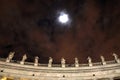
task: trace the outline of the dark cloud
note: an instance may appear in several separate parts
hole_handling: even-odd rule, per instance
[[[81,63],[86,62],[87,62],[86,57],[91,56],[95,62],[100,60],[99,55],[103,55],[108,60],[109,60],[113,59],[112,54],[112,52],[116,52],[119,56],[120,49],[119,51],[120,46],[120,42],[119,44],[120,38],[120,10],[119,12],[120,5],[120,1],[118,0],[51,0],[10,0],[12,1],[6,0],[1,0],[0,3],[0,56],[3,57],[7,57],[8,53],[11,51],[15,51],[16,53],[14,59],[21,60],[22,55],[26,53],[29,58],[28,61],[32,61],[34,60],[34,56],[39,56],[40,58],[40,62],[43,63],[47,63],[48,57],[51,57],[50,56],[54,58],[54,63],[60,63],[60,58],[63,57],[67,60],[67,63],[73,63],[74,61],[74,57],[78,57]],[[65,11],[69,13],[71,20],[72,18],[71,24],[67,25],[62,25],[55,20],[57,20],[58,12],[61,11]]]

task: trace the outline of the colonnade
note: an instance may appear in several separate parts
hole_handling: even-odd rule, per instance
[[[15,52],[10,52],[7,58],[6,57],[6,62],[9,62],[13,59]],[[20,64],[24,65],[25,62],[27,58],[27,56],[28,55],[24,54],[20,62]],[[117,54],[113,53],[113,56],[116,63],[120,63],[120,59],[119,59]],[[39,57],[37,56],[35,56],[34,62],[34,66],[38,66],[39,62]],[[61,67],[64,67],[62,68],[66,67],[66,61],[62,56],[61,61]],[[88,65],[91,66],[93,66],[92,58],[89,56],[88,55],[87,62],[88,60]],[[105,60],[104,56],[101,55],[100,57],[102,65],[106,65],[107,64]],[[48,66],[48,67],[52,67],[53,62],[53,58],[51,57],[49,57]],[[75,67],[79,67],[79,61],[77,57],[75,57],[74,60],[75,64],[74,62]]]

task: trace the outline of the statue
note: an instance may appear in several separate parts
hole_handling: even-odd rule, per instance
[[[38,61],[39,57],[37,56],[35,57],[34,66],[38,66]]]
[[[10,62],[14,56],[15,52],[10,52],[8,58],[7,56],[6,62]]]
[[[62,67],[65,67],[65,59],[63,58],[61,58],[61,63]]]
[[[75,57],[75,67],[79,67],[79,63],[78,58]]]
[[[100,56],[102,63],[104,66],[106,64],[105,59],[103,56]]]
[[[49,60],[48,67],[51,67],[52,65],[53,60],[52,57],[49,57]]]
[[[88,62],[89,66],[94,66],[92,65],[92,61],[91,57],[86,58],[88,59]]]
[[[119,59],[117,54],[113,53],[113,55],[115,59],[116,62],[119,63],[120,63],[120,59]]]
[[[27,58],[26,54],[24,54],[20,63],[20,64],[24,64],[24,63]]]

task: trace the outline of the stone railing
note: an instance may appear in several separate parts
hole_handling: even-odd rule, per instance
[[[14,56],[15,52],[10,52],[7,58],[6,59],[0,58],[0,61],[6,61],[8,63],[15,63],[23,65],[32,65],[36,66],[49,67],[64,67],[62,68],[67,67],[78,67],[91,66],[89,67],[94,66],[98,66],[102,65],[111,64],[120,63],[120,59],[119,59],[117,54],[113,53],[114,60],[110,61],[105,61],[105,58],[102,56],[100,56],[101,60],[101,62],[94,63],[92,62],[92,58],[90,57],[87,58],[88,62],[88,64],[79,64],[79,62],[78,58],[73,59],[75,60],[74,63],[75,64],[66,64],[66,60],[63,58],[61,58],[61,64],[53,64],[53,59],[54,58],[50,57],[49,58],[48,64],[40,64],[39,61],[39,57],[37,56],[35,57],[34,62],[35,63],[29,62],[25,62],[27,58],[27,56],[25,53],[23,56],[21,60],[21,61],[12,60]]]
[[[4,58],[0,58],[0,72],[1,80],[8,80],[3,78],[7,78],[11,77],[15,79],[16,80],[109,80],[120,79],[120,60],[116,54],[114,52],[113,54],[114,60],[110,61],[105,61],[104,57],[102,56],[100,56],[101,60],[101,62],[97,62],[97,63],[92,62],[92,58],[90,57],[89,56],[87,60],[89,62],[86,64],[80,64],[78,58],[75,58],[75,62],[72,64],[67,64],[65,59],[63,58],[61,58],[61,64],[53,64],[53,58],[49,57],[49,59],[48,64],[42,64],[38,62],[39,58],[39,57],[36,56],[34,62],[35,63],[30,62],[26,62],[27,56],[28,55],[24,54],[21,60],[22,61],[19,61],[13,60],[14,54],[16,52],[10,52],[10,53],[6,59]]]

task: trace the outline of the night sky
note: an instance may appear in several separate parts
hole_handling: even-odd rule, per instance
[[[80,63],[86,63],[88,58],[86,57],[91,56],[93,60],[93,62],[97,62],[100,61],[100,55],[104,56],[106,60],[112,60],[113,58],[112,53],[114,52],[118,54],[120,57],[120,0],[0,0],[0,57],[5,58],[6,58],[10,51],[15,51],[16,53],[14,59],[17,60],[21,60],[23,54],[27,54],[28,58],[27,61],[34,61],[34,56],[39,56],[39,62],[42,63],[47,63],[49,57],[53,57],[54,63],[60,63],[61,56],[62,57],[66,58],[67,63],[74,63],[74,57],[78,57]],[[65,12],[69,15],[70,21],[68,24],[61,24],[57,19],[61,11]]]

